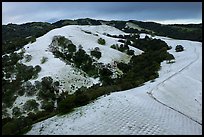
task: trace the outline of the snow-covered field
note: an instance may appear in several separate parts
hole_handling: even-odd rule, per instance
[[[32,129],[26,134],[31,135],[36,135],[40,134],[47,135],[68,135],[72,134],[77,135],[83,134],[88,135],[98,134],[103,135],[109,134],[118,135],[124,135],[122,134],[130,135],[134,134],[138,135],[142,134],[161,135],[191,134],[192,135],[197,134],[202,135],[202,58],[202,43],[183,40],[176,40],[168,38],[155,36],[156,38],[160,38],[173,48],[169,52],[175,56],[176,62],[172,64],[166,64],[166,62],[162,62],[162,67],[159,73],[160,76],[153,82],[146,82],[143,86],[124,91],[112,93],[107,96],[103,96],[99,99],[85,106],[77,108],[76,110],[69,114],[61,116],[56,116],[40,122],[33,125]],[[185,47],[183,52],[175,52],[175,46],[179,44]]]

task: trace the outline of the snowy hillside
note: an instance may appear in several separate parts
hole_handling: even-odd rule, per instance
[[[83,86],[86,87],[90,87],[94,84],[100,83],[99,78],[95,78],[87,76],[83,71],[71,65],[66,63],[62,60],[60,58],[56,58],[50,50],[49,46],[52,42],[54,36],[63,36],[68,39],[72,41],[77,47],[80,46],[86,51],[86,53],[90,55],[90,50],[98,47],[102,53],[101,58],[96,62],[106,64],[113,64],[115,61],[128,63],[131,57],[125,53],[119,51],[114,49],[110,48],[111,45],[116,44],[122,44],[118,40],[118,38],[114,38],[106,36],[106,34],[115,35],[124,35],[125,33],[113,27],[105,25],[92,26],[88,25],[84,26],[75,25],[71,25],[60,28],[54,29],[50,31],[46,34],[41,37],[37,38],[35,42],[25,45],[23,49],[18,50],[17,53],[24,51],[24,57],[21,61],[20,59],[19,62],[24,64],[27,66],[34,66],[38,65],[41,67],[41,71],[39,72],[37,77],[29,80],[33,85],[37,81],[41,81],[42,77],[51,76],[54,81],[60,81],[60,87],[59,92],[67,92],[70,94],[74,93],[77,89]],[[18,96],[15,101],[12,108],[6,108],[10,116],[12,116],[12,109],[18,106],[23,112],[22,108],[26,101],[33,99],[37,101],[40,105],[40,101],[34,96],[28,97],[25,95],[21,96]],[[141,54],[143,51],[133,47],[128,46],[135,51],[134,54],[137,55]],[[106,43],[105,45],[101,45],[96,41],[100,38],[105,39]],[[25,56],[30,56],[29,60],[25,58]],[[42,58],[46,59],[44,63],[42,63]],[[37,107],[40,109],[41,106]]]
[[[39,74],[38,80],[45,76],[53,76],[53,78],[62,80],[66,82],[65,78],[68,74],[66,76],[65,72],[67,73],[73,71],[73,68],[69,65],[67,65],[59,59],[58,58],[54,58],[54,56],[48,49],[48,45],[51,44],[53,37],[59,35],[64,36],[73,42],[73,44],[77,45],[82,45],[83,49],[90,54],[90,49],[92,49],[96,47],[99,47],[102,53],[102,57],[97,61],[105,64],[110,63],[114,61],[121,61],[128,62],[130,58],[127,54],[118,51],[111,48],[109,47],[113,44],[119,43],[117,38],[114,38],[108,37],[103,33],[110,34],[118,35],[121,34],[125,34],[125,33],[113,27],[107,26],[108,25],[92,26],[86,26],[70,25],[64,27],[52,30],[43,36],[37,39],[36,43],[29,44],[24,47],[26,50],[25,54],[28,54],[32,56],[32,60],[28,62],[23,62],[24,64],[29,65],[39,65],[42,67],[42,71]],[[101,46],[101,45],[97,43],[98,38],[100,38],[100,37],[106,40],[106,44],[105,46]],[[41,64],[40,61],[42,57],[46,57],[49,59],[48,60],[45,64]],[[92,85],[92,84],[97,82],[96,80],[90,79],[88,83],[83,85]],[[131,48],[135,50],[135,54],[137,55],[142,53],[142,51],[133,47]],[[93,34],[88,34],[83,31],[88,31],[92,33]],[[71,73],[73,77],[77,77],[78,75],[77,76]],[[66,85],[70,82],[67,83],[63,85]]]
[[[159,72],[159,77],[153,82],[146,82],[143,86],[124,91],[113,93],[107,96],[103,96],[99,99],[85,106],[77,108],[76,110],[69,114],[61,116],[56,116],[40,122],[33,125],[33,128],[26,134],[31,135],[52,135],[50,134],[58,135],[65,134],[82,135],[80,134],[89,135],[98,134],[103,135],[109,134],[120,135],[126,134],[131,135],[144,135],[148,134],[155,135],[166,135],[187,134],[193,135],[195,134],[202,135],[202,51],[202,43],[183,40],[178,40],[162,37],[154,36],[163,40],[172,48],[169,52],[174,55],[176,62],[172,64],[167,64],[166,62],[162,62],[161,69]],[[179,44],[184,46],[184,52],[175,52],[175,47]],[[107,43],[115,43],[114,39],[112,39]],[[107,38],[104,35],[103,38]]]

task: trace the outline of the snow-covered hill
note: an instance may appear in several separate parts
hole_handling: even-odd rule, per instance
[[[94,102],[82,107],[77,108],[75,111],[69,114],[61,116],[56,116],[40,122],[33,125],[33,128],[27,133],[28,135],[49,134],[53,134],[58,135],[63,134],[72,134],[76,135],[81,134],[87,135],[92,134],[99,134],[104,135],[108,134],[121,135],[126,134],[130,135],[135,134],[149,134],[153,135],[156,134],[162,135],[169,134],[189,134],[193,135],[196,134],[202,135],[202,54],[202,43],[183,40],[177,40],[163,37],[159,37],[155,37],[166,41],[169,46],[172,46],[172,50],[169,51],[174,55],[176,62],[172,64],[167,64],[163,61],[159,76],[154,82],[146,82],[143,86],[124,91],[112,93],[107,96],[103,96]],[[175,52],[174,50],[176,45],[180,44],[184,46],[184,52]],[[115,40],[111,39],[110,43]]]
[[[79,25],[71,25],[60,28],[54,29],[50,31],[46,34],[36,39],[36,42],[25,45],[23,49],[18,50],[17,53],[24,51],[24,55],[28,55],[31,56],[31,60],[27,61],[25,58],[19,61],[20,62],[28,66],[34,66],[38,65],[41,67],[41,71],[39,73],[37,78],[29,80],[33,85],[35,81],[41,81],[42,77],[51,76],[54,81],[60,81],[60,92],[68,92],[71,94],[75,92],[79,88],[83,86],[85,87],[89,87],[96,83],[100,83],[99,78],[95,78],[86,76],[84,72],[58,58],[57,59],[49,49],[49,46],[52,42],[54,36],[63,36],[68,39],[72,41],[73,44],[77,46],[81,45],[86,52],[90,55],[90,50],[96,48],[96,47],[100,48],[100,51],[102,54],[101,58],[98,61],[98,63],[108,64],[108,63],[112,64],[116,61],[128,63],[131,57],[125,53],[119,51],[114,49],[110,48],[111,45],[116,44],[122,44],[118,40],[118,38],[109,37],[105,34],[116,35],[122,35],[127,34],[113,27],[105,25],[92,26],[88,25],[81,26]],[[13,104],[12,108],[7,109],[8,113],[12,116],[12,109],[15,107],[19,107],[23,112],[22,108],[26,101],[33,99],[37,101],[40,104],[40,100],[37,100],[36,96],[28,97],[25,95],[21,96],[18,96]],[[135,55],[140,55],[143,51],[133,47],[128,46],[134,51]],[[98,44],[99,37],[105,39],[106,43],[105,45]],[[47,61],[44,63],[40,62],[43,58],[47,58]],[[38,106],[40,110],[41,105]]]
[[[29,44],[24,47],[26,50],[25,54],[28,54],[32,56],[32,60],[28,62],[23,62],[24,64],[29,65],[39,65],[42,67],[42,71],[39,73],[39,77],[35,80],[40,80],[42,77],[47,76],[51,76],[56,79],[62,80],[66,83],[68,75],[73,75],[69,77],[78,77],[79,75],[75,76],[72,72],[73,72],[73,68],[69,65],[66,64],[58,58],[55,58],[52,52],[49,51],[49,44],[51,44],[53,37],[59,35],[64,36],[73,42],[73,44],[78,45],[76,46],[81,45],[85,51],[89,54],[90,50],[96,47],[99,47],[102,53],[102,57],[97,61],[105,64],[110,63],[114,61],[119,61],[128,62],[130,58],[128,55],[117,50],[110,48],[110,46],[117,43],[119,44],[118,39],[116,38],[107,37],[104,33],[106,34],[117,35],[121,34],[124,35],[125,33],[113,27],[105,25],[93,26],[88,26],[70,25],[64,27],[52,30],[43,36],[39,38],[37,38],[37,41],[31,44]],[[102,38],[106,40],[106,44],[107,45],[103,46],[97,43],[98,38]],[[92,84],[97,82],[96,80],[90,79],[88,83],[80,85],[87,85],[91,86]],[[43,64],[39,63],[43,56],[48,58],[48,61]],[[137,55],[142,53],[142,51],[133,47],[130,47],[135,50],[135,54]],[[93,34],[88,34],[84,32],[86,31],[90,32]],[[71,82],[68,81],[69,82],[63,85],[66,85]],[[83,78],[81,76],[79,79]]]

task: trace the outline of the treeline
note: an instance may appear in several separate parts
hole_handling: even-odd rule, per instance
[[[30,42],[34,42],[36,38],[41,36],[43,35],[52,29],[56,28],[55,27],[49,23],[37,22],[33,22],[31,23],[27,23],[19,25],[15,24],[2,25],[2,54],[9,53],[13,52],[21,48],[25,45],[29,43]]]
[[[96,20],[88,18],[84,18],[86,19],[68,20],[61,20],[51,24],[52,23],[40,22],[35,22],[27,23],[19,25],[15,24],[2,25],[2,52],[3,54],[8,53],[10,53],[19,49],[30,42],[36,41],[35,40],[35,39],[43,35],[52,29],[62,27],[66,25],[100,25],[104,23],[108,25],[113,26],[127,33],[150,33],[144,29],[149,30],[154,31],[156,35],[167,36],[172,38],[189,40],[198,41],[202,42],[202,24],[197,24],[177,25],[162,25],[158,23],[150,22],[144,22],[132,20],[126,21],[112,21]],[[131,22],[137,25],[143,29],[141,30],[126,27],[126,22]]]
[[[165,36],[177,39],[189,40],[202,42],[202,24],[196,24],[180,25],[176,24],[172,25],[164,25],[157,23],[152,22],[148,22],[134,21],[132,20],[131,22],[136,24],[140,27],[146,29],[151,30],[155,32],[155,35]]]

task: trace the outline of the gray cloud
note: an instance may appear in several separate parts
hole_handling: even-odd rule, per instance
[[[70,19],[85,18],[89,17],[90,18],[110,20],[128,20],[132,19],[144,21],[151,20],[155,21],[178,20],[191,20],[202,21],[202,2],[2,2],[2,24],[13,23],[18,23],[16,24],[34,21],[47,21],[52,22],[57,21],[61,19]]]

